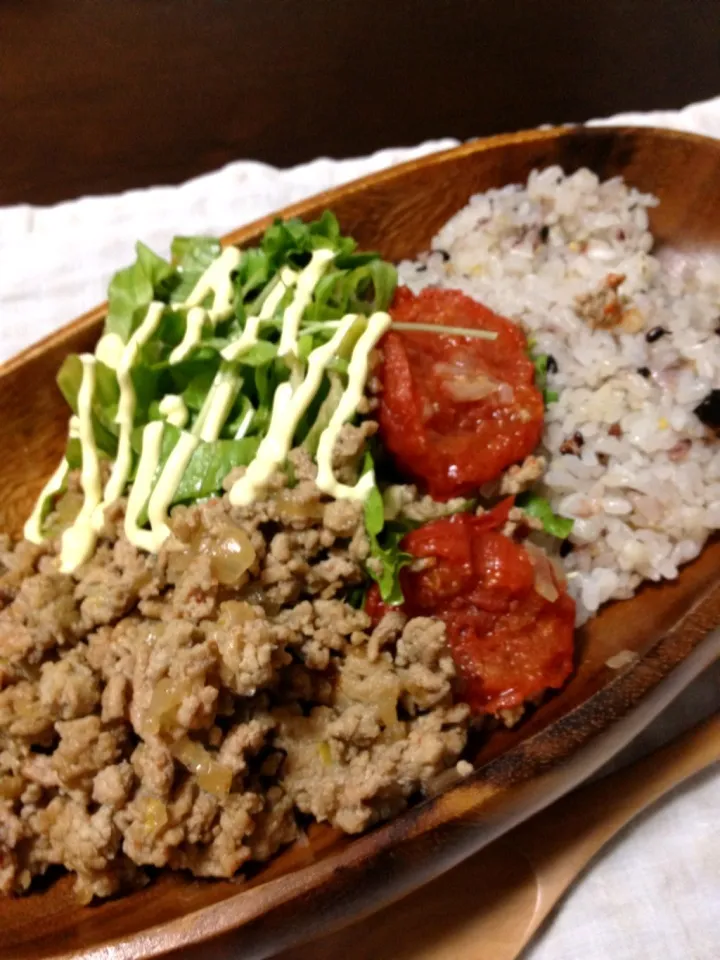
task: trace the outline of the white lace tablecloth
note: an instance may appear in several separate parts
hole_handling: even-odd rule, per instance
[[[408,149],[389,149],[361,159],[337,161],[321,159],[284,171],[257,162],[238,162],[177,187],[160,187],[110,196],[88,197],[46,208],[22,205],[0,209],[0,359],[6,358],[104,299],[108,279],[114,270],[132,260],[134,240],[141,239],[160,252],[166,252],[170,238],[177,233],[221,234],[308,195],[395,163],[454,145],[456,141],[443,139]],[[609,847],[575,887],[527,955],[530,960],[720,960],[720,770],[714,769],[683,787],[643,817]],[[636,753],[647,749],[720,707],[720,666],[716,665],[636,744]],[[613,121],[673,127],[720,137],[720,97],[676,112],[622,115]]]

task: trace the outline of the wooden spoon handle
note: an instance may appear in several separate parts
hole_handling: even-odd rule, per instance
[[[720,717],[714,717],[659,751],[637,763],[577,790],[441,877],[373,917],[323,939],[283,954],[282,960],[476,960],[516,960],[562,895],[601,847],[641,811],[692,775],[720,759]]]
[[[502,960],[514,958],[529,941],[560,898],[594,855],[633,818],[683,781],[714,763],[720,761],[720,717],[715,716],[641,761],[579,789],[512,832],[507,841],[528,859],[535,873],[538,886],[537,910],[526,931],[526,938],[515,953],[503,955]]]

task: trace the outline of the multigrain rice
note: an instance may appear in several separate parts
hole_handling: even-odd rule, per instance
[[[630,597],[642,581],[674,578],[680,565],[697,556],[710,532],[720,527],[720,444],[693,411],[714,388],[720,387],[720,262],[672,260],[655,250],[647,216],[658,201],[616,178],[603,182],[585,168],[567,177],[558,166],[532,173],[526,186],[514,185],[477,195],[437,233],[430,252],[400,267],[401,280],[417,291],[426,286],[457,288],[525,326],[536,352],[550,355],[548,386],[560,396],[548,405],[544,441],[549,463],[541,488],[558,513],[574,519],[571,552],[563,559],[581,624],[607,600]]]

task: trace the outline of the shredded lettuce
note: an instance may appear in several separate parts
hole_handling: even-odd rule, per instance
[[[337,372],[331,371],[329,375],[329,390],[320,404],[318,409],[303,441],[302,445],[312,457],[316,454],[321,434],[328,425],[342,395],[343,387],[340,377]]]
[[[219,240],[213,237],[203,236],[176,236],[171,243],[171,253],[172,263],[179,272],[188,277],[193,274],[198,275],[193,278],[193,283],[221,253],[221,245]]]
[[[572,531],[574,523],[572,519],[560,516],[554,513],[548,499],[531,492],[527,492],[518,496],[516,502],[527,514],[536,518],[542,522],[544,531],[552,536],[562,539],[566,539]]]
[[[99,361],[96,365],[95,386],[92,407],[92,421],[98,452],[112,458],[116,455],[118,428],[115,422],[119,396],[119,390],[114,371]],[[57,376],[57,383],[66,401],[74,413],[78,413],[78,394],[80,389],[83,373],[82,363],[78,355],[70,355],[65,358]]]
[[[382,600],[389,605],[400,605],[405,601],[399,577],[401,570],[412,562],[412,555],[401,550],[399,544],[410,528],[394,522],[386,523],[384,501],[377,484],[372,490],[365,504],[364,513],[365,526],[370,544],[370,559],[375,562],[367,565],[367,572],[378,584]],[[365,460],[365,470],[372,468],[372,456],[368,453]]]
[[[259,442],[259,437],[248,437],[238,440],[222,439],[212,442],[201,442],[194,452],[180,482],[173,496],[172,503],[194,502],[211,496],[221,490],[223,482],[233,468],[240,466],[247,466],[255,456]],[[178,429],[168,425],[164,430],[167,435]]]
[[[238,440],[222,439],[210,442],[201,441],[193,453],[178,486],[174,492],[170,505],[189,504],[212,497],[221,491],[223,482],[227,476],[235,467],[248,465],[255,456],[259,442],[259,437],[248,437]],[[159,474],[175,446],[180,435],[180,429],[166,423],[164,428],[158,470]],[[132,446],[137,453],[140,449],[142,428],[135,428],[132,439]],[[138,518],[141,524],[147,521],[147,505]]]
[[[175,273],[173,266],[139,241],[136,245],[136,261],[131,265],[116,273],[110,282],[108,294],[108,311],[105,323],[105,333],[117,333],[125,343],[142,320],[145,311],[155,296],[155,292],[169,294],[168,283]]]
[[[232,279],[235,296],[234,315],[214,327],[208,322],[198,343],[179,364],[169,364],[170,353],[183,340],[187,310],[181,306],[210,264],[222,253],[220,241],[214,237],[178,236],[171,242],[171,260],[163,259],[142,243],[136,244],[136,261],[116,273],[110,282],[108,311],[104,330],[127,342],[144,317],[153,299],[168,304],[155,332],[141,347],[131,372],[136,398],[132,445],[135,462],[139,456],[143,426],[160,417],[159,402],[166,394],[180,394],[189,412],[188,430],[192,430],[205,404],[214,379],[223,362],[221,354],[226,345],[241,334],[249,315],[258,313],[285,266],[301,271],[317,248],[330,248],[336,256],[315,291],[301,321],[299,359],[291,365],[276,356],[283,310],[295,294],[290,288],[280,302],[274,317],[261,326],[258,342],[230,366],[242,384],[217,441],[198,446],[172,501],[190,503],[221,491],[223,478],[235,467],[249,463],[268,428],[276,388],[291,376],[301,376],[309,354],[333,335],[336,323],[349,312],[362,316],[343,345],[343,351],[330,363],[316,399],[299,425],[294,441],[314,454],[323,427],[328,423],[346,384],[348,352],[365,327],[365,316],[389,306],[397,283],[396,269],[373,253],[357,252],[355,240],[343,235],[335,215],[327,211],[316,222],[306,223],[298,219],[273,222],[256,246],[243,250]],[[119,390],[115,372],[98,361],[92,419],[99,455],[113,459],[117,452]],[[56,380],[69,406],[77,413],[77,398],[82,378],[82,365],[79,356],[67,357]],[[162,464],[179,436],[178,428],[165,425]],[[80,443],[68,441],[67,460],[73,469],[81,465]],[[384,541],[381,549],[391,549]]]

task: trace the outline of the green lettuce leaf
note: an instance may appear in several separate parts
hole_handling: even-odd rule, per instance
[[[260,340],[257,343],[244,353],[237,359],[237,363],[242,366],[258,367],[266,365],[273,361],[277,355],[277,345],[268,341]]]
[[[529,515],[541,521],[545,532],[560,539],[566,539],[572,531],[574,523],[572,519],[560,516],[554,513],[547,499],[531,492],[527,492],[517,497],[516,504],[520,507]]]
[[[115,421],[119,396],[119,389],[114,371],[98,360],[95,369],[95,389],[93,397],[92,410],[93,431],[99,452],[114,457],[117,451],[117,438],[119,428]],[[61,392],[75,415],[78,411],[78,395],[81,385],[83,370],[81,358],[73,353],[65,358],[57,375],[56,381]]]
[[[376,258],[352,269],[332,269],[323,276],[317,285],[313,299],[306,309],[304,317],[306,322],[322,322],[351,313],[357,313],[368,316],[374,312],[387,309],[393,297],[397,284],[397,272],[394,266]]]
[[[108,295],[108,311],[105,322],[104,333],[117,333],[125,343],[141,321],[147,309],[157,292],[163,300],[167,298],[175,275],[173,266],[139,241],[136,245],[137,258],[134,263],[116,273],[110,281]]]
[[[171,252],[172,262],[177,271],[178,281],[172,290],[169,300],[174,303],[180,303],[187,299],[194,288],[198,280],[212,262],[219,257],[223,249],[218,238],[197,236],[176,236],[171,243]]]
[[[174,493],[170,506],[182,503],[192,503],[221,493],[224,480],[235,467],[248,465],[255,456],[260,441],[258,437],[247,437],[239,440],[223,439],[211,442],[200,442],[189,461],[180,483]],[[156,477],[159,475],[176,444],[180,435],[179,428],[166,424],[164,429],[160,457]],[[138,427],[133,431],[132,445],[135,451],[139,451],[142,440],[142,428]],[[147,504],[140,514],[138,520],[141,526],[147,522]]]
[[[203,273],[212,262],[219,257],[222,250],[221,242],[216,238],[207,236],[175,236],[171,244],[171,257],[173,265],[182,272],[195,272],[199,274]]]
[[[398,280],[394,267],[381,261],[376,253],[357,252],[354,239],[344,236],[334,215],[328,211],[311,224],[295,218],[273,223],[256,246],[243,250],[232,279],[235,293],[235,315],[214,326],[206,324],[199,342],[180,364],[169,364],[170,352],[181,342],[186,326],[186,310],[172,306],[186,299],[202,274],[221,253],[220,241],[211,237],[175,237],[169,262],[139,242],[134,263],[116,273],[111,282],[105,332],[117,334],[126,343],[155,298],[169,305],[152,336],[141,346],[131,372],[136,398],[132,445],[137,460],[144,425],[160,416],[160,400],[169,393],[181,395],[191,415],[185,429],[193,429],[222,363],[222,348],[243,331],[248,315],[256,313],[278,282],[279,271],[286,266],[302,270],[316,249],[330,248],[335,258],[317,288],[300,324],[299,357],[290,362],[277,356],[282,311],[295,294],[288,289],[271,320],[261,328],[259,342],[231,366],[242,384],[217,442],[198,446],[172,502],[191,502],[218,492],[228,471],[248,463],[268,428],[276,388],[290,377],[302,377],[309,353],[334,335],[337,321],[348,312],[362,315],[329,365],[316,397],[300,423],[294,440],[312,453],[341,396],[351,348],[366,325],[365,316],[389,306]],[[119,391],[115,372],[98,362],[92,417],[99,454],[110,457],[116,456],[119,429],[116,423]],[[403,532],[384,527],[372,537],[375,554],[383,563],[383,596],[398,596],[393,584],[405,559],[398,547]],[[58,385],[75,412],[83,368],[78,357],[68,357],[58,374]],[[168,456],[178,436],[177,428],[165,424],[163,456]],[[67,454],[70,465],[80,465],[80,444],[70,440]]]
[[[338,374],[331,373],[329,378],[330,386],[326,396],[322,401],[301,445],[313,458],[317,452],[320,436],[328,425],[343,393],[343,385]]]
[[[219,440],[209,443],[201,442],[194,452],[184,473],[181,481],[173,496],[172,504],[204,499],[221,491],[223,482],[232,469],[238,466],[247,466],[255,456],[260,441],[258,437],[248,437],[238,440]]]
[[[370,543],[370,557],[377,562],[367,566],[367,572],[378,584],[382,600],[389,605],[402,605],[404,598],[399,577],[401,569],[412,562],[412,555],[401,550],[399,544],[407,531],[398,525],[385,523],[383,498],[376,485],[365,503],[364,517],[366,529]]]

